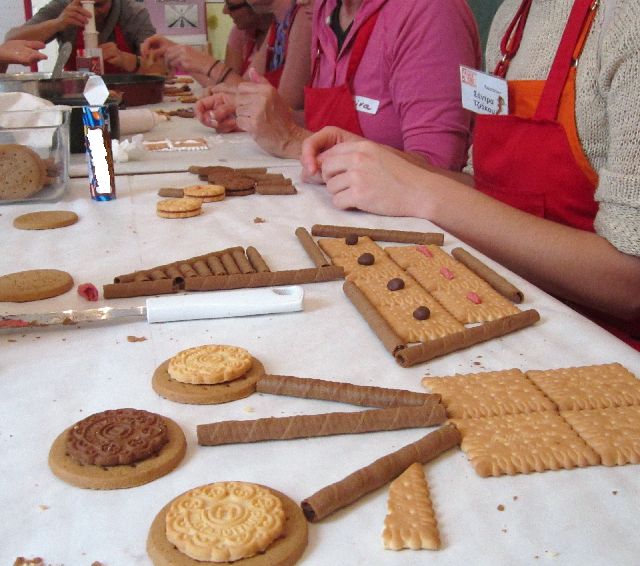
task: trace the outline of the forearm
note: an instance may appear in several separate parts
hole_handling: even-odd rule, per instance
[[[522,212],[452,180],[439,177],[434,182],[428,204],[414,196],[413,205],[424,216],[513,271],[549,292],[563,298],[587,305],[622,318],[632,319],[640,316],[640,258],[621,253],[606,240],[596,234],[572,228]]]
[[[11,29],[6,35],[6,40],[16,39],[35,40],[46,42],[50,41],[54,36],[62,30],[57,20],[50,20],[37,24],[25,25]]]

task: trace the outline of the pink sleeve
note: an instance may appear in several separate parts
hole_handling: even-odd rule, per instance
[[[459,64],[479,68],[481,60],[479,41],[475,20],[465,0],[432,0],[428,2],[415,2],[410,23],[395,40],[390,49],[391,59],[388,63],[391,70],[390,88],[393,104],[400,118],[405,151],[423,154],[432,164],[452,170],[460,170],[465,163],[472,121],[471,113],[461,107],[459,71]]]

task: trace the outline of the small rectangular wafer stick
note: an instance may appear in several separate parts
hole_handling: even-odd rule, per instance
[[[487,322],[444,337],[421,343],[404,347],[397,350],[394,355],[397,362],[403,367],[409,367],[432,359],[439,356],[471,346],[509,333],[529,326],[540,320],[540,315],[534,308],[501,318]]]
[[[521,303],[524,298],[523,293],[507,280],[464,249],[457,247],[450,252],[452,256],[484,280],[499,293],[508,299],[515,303]]]
[[[185,290],[192,291],[203,291],[271,286],[325,282],[344,278],[344,271],[342,267],[336,266],[327,267],[245,274],[237,274],[222,276],[198,277],[188,278],[185,282]]]
[[[183,198],[184,194],[184,190],[180,188],[160,188],[157,193],[159,197],[179,198]]]
[[[103,295],[105,299],[120,298],[166,294],[174,293],[178,291],[180,287],[180,283],[173,279],[162,279],[155,281],[149,281],[120,283],[103,285]]]
[[[343,291],[381,341],[386,349],[393,355],[398,350],[406,346],[405,342],[394,330],[359,288],[352,281],[346,281],[343,285]]]
[[[444,241],[444,234],[438,233],[415,232],[395,230],[373,229],[354,227],[316,224],[312,228],[311,234],[315,236],[326,237],[343,238],[351,234],[359,236],[367,236],[373,240],[380,241],[403,243],[425,244],[433,244],[442,246]]]
[[[316,266],[319,267],[331,265],[331,262],[326,257],[320,248],[309,233],[304,227],[299,227],[295,229],[295,234],[309,257]]]
[[[244,252],[239,250],[232,251],[232,256],[241,273],[251,273],[256,272],[247,258]]]
[[[213,275],[217,276],[222,275],[226,275],[227,272],[222,262],[219,257],[215,255],[210,255],[206,260],[209,267]]]
[[[311,415],[303,415],[287,417],[275,417],[241,421],[225,421],[197,426],[198,444],[205,446],[257,442],[269,440],[284,440],[344,434],[353,434],[378,431],[384,431],[433,426],[442,423],[446,420],[446,412],[442,404],[437,403],[432,405],[406,406],[351,412],[339,412]]]
[[[425,463],[430,461],[443,452],[461,443],[461,436],[457,428],[452,425],[446,425],[422,437],[421,439],[375,461],[370,465],[360,469],[341,480],[322,489],[301,502],[301,507],[308,521],[316,522],[336,511],[352,503],[367,494],[381,487],[402,473],[407,467],[415,462]]]
[[[271,271],[264,259],[255,247],[249,246],[246,250],[246,254],[248,259],[256,272],[269,272]]]
[[[274,184],[258,183],[255,188],[255,192],[261,195],[292,195],[297,194],[297,190],[294,185],[288,184]]]
[[[429,394],[398,389],[394,389],[370,386],[363,386],[347,383],[280,375],[265,375],[257,383],[257,392],[272,394],[333,401],[362,406],[385,408],[403,406],[415,406],[440,403],[441,398],[440,394]]]

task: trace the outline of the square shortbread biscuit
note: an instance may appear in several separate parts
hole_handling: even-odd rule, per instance
[[[547,370],[532,370],[525,373],[549,398],[555,402],[561,411],[566,410],[596,409],[634,405],[640,405],[640,381],[630,372],[619,363]]]
[[[524,373],[517,369],[477,373],[444,377],[424,377],[421,383],[434,393],[440,393],[450,418],[473,418],[556,410],[556,405],[546,397],[525,377]]]
[[[319,239],[317,243],[321,248],[330,258],[334,264],[343,267],[345,271],[345,275],[348,276],[358,271],[371,271],[386,265],[395,272],[396,267],[382,247],[366,236],[360,236],[357,243],[353,245],[346,244],[344,238],[327,238]],[[365,266],[358,264],[358,258],[365,253],[371,253],[375,259],[375,263],[370,266]],[[402,273],[402,270],[397,270],[397,273]]]
[[[563,418],[553,411],[538,412],[495,417],[452,420],[462,434],[461,448],[465,452],[476,472],[482,477],[518,474],[589,466],[600,464],[600,458],[573,430]]]
[[[600,457],[605,466],[623,465],[629,463],[636,464],[640,463],[640,405],[633,406],[591,410],[571,411],[560,412],[573,428]]]

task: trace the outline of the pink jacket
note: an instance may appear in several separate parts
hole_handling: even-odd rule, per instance
[[[377,142],[424,155],[431,164],[458,171],[464,164],[471,131],[471,115],[461,107],[459,64],[479,68],[481,59],[476,21],[465,0],[363,0],[341,52],[337,55],[337,40],[327,21],[338,0],[316,0],[314,8],[312,56],[316,53],[316,40],[322,51],[313,85],[318,88],[344,84],[354,34],[371,13],[380,8],[378,19],[353,82],[355,95],[379,101],[377,114],[358,112],[362,131],[366,137]]]

